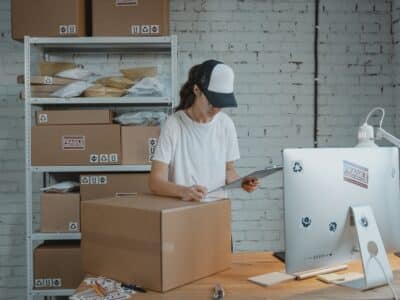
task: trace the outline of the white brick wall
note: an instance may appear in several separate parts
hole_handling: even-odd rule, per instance
[[[224,0],[218,1],[170,0],[171,31],[178,35],[180,55],[179,80],[183,82],[190,66],[210,58],[220,59],[231,65],[236,73],[236,93],[240,108],[228,110],[237,125],[242,159],[237,163],[240,173],[271,163],[281,163],[281,150],[286,147],[306,146],[311,147],[313,143],[313,38],[314,2],[306,0]],[[355,144],[357,128],[372,107],[380,105],[388,109],[384,125],[390,131],[396,127],[398,136],[400,132],[399,73],[395,70],[399,67],[400,11],[400,0],[391,1],[383,0],[322,0],[320,10],[320,29],[319,146],[351,146]],[[25,282],[24,230],[23,115],[23,103],[16,98],[21,88],[15,84],[16,75],[23,73],[23,46],[10,38],[10,1],[0,0],[0,256],[0,299],[23,299]],[[274,250],[283,248],[282,215],[282,182],[279,174],[263,182],[259,190],[249,195],[240,191],[233,194],[232,212],[234,245],[235,250]]]

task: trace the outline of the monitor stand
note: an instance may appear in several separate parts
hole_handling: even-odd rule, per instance
[[[363,268],[364,276],[358,279],[337,284],[363,290],[370,289],[376,287],[386,285],[393,280],[393,275],[387,256],[371,207],[368,205],[363,206],[351,206],[351,212],[354,218],[362,262]]]

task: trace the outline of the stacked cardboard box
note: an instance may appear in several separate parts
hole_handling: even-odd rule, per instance
[[[54,37],[83,36],[90,35],[93,29],[93,36],[160,36],[169,34],[169,0],[163,0],[54,0],[11,0],[12,24],[12,37],[16,40],[22,41],[25,36]]]
[[[230,201],[226,199],[208,203],[190,202],[170,198],[151,195],[135,195],[82,202],[82,244],[83,268],[86,273],[94,275],[102,275],[122,282],[137,284],[149,289],[163,292],[223,270],[229,268],[231,263],[231,234]]]
[[[87,36],[86,23],[87,10],[86,9],[87,1],[85,0],[11,0],[12,22],[12,38],[16,40],[23,40],[25,35],[42,37]]]
[[[116,124],[112,124],[112,115],[110,110],[72,111],[62,110],[64,111],[41,111],[37,113],[37,120],[40,125],[32,127],[32,165],[91,165],[120,164],[121,154],[120,126]]]
[[[89,173],[87,174],[81,174],[80,179],[80,193],[82,201],[111,197],[118,194],[123,195],[138,193],[145,193],[149,192],[148,183],[148,173]]]
[[[127,126],[121,126],[121,137],[122,159],[122,164],[151,164],[156,147],[157,143],[160,133],[160,128],[158,127]]]
[[[81,250],[79,242],[73,242],[69,241],[65,242],[51,242],[49,241],[37,247],[34,251],[34,289],[73,289],[77,288],[84,277],[81,261]]]
[[[55,232],[59,233],[64,232],[80,232],[80,197],[79,193],[42,193],[40,205],[41,206],[40,231],[43,232]]]
[[[92,22],[93,36],[157,36],[169,34],[169,0],[148,0],[144,1],[140,0],[97,0],[92,2]]]

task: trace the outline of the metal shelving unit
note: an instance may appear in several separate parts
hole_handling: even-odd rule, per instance
[[[26,97],[25,102],[25,168],[26,230],[27,272],[27,300],[31,300],[37,296],[70,296],[75,290],[65,289],[52,289],[46,290],[33,288],[33,258],[34,242],[48,240],[78,240],[82,237],[80,233],[41,233],[33,232],[32,197],[32,177],[34,173],[54,173],[119,172],[150,172],[150,165],[114,165],[92,166],[31,166],[31,143],[32,109],[38,106],[75,106],[79,105],[92,106],[103,106],[107,105],[118,106],[128,105],[133,107],[138,106],[156,106],[172,108],[177,97],[177,36],[167,36],[165,37],[98,37],[58,38],[47,38],[25,37],[24,44],[24,72],[25,84],[24,89]],[[34,47],[43,53],[46,58],[50,55],[60,53],[108,53],[113,52],[144,53],[151,52],[170,55],[171,69],[170,79],[171,83],[170,96],[156,97],[131,97],[109,98],[31,98],[31,54]]]

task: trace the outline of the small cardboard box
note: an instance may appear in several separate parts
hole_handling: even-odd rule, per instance
[[[43,232],[80,232],[80,193],[41,193],[40,212],[41,210],[40,227],[40,231]]]
[[[92,24],[93,36],[160,36],[169,34],[169,0],[96,0],[92,2]]]
[[[120,164],[121,152],[120,125],[112,124],[107,125],[64,125],[34,126],[32,129],[32,165],[36,166],[51,165],[99,165]]]
[[[76,289],[84,277],[81,264],[81,250],[79,242],[69,241],[58,242],[53,241],[49,241],[37,247],[34,251],[34,281],[33,285],[35,289]]]
[[[41,110],[36,112],[36,125],[52,125],[91,124],[112,124],[113,119],[113,115],[111,110]]]
[[[160,197],[152,195],[138,195],[134,196],[118,197],[82,202],[82,250],[84,271],[89,274],[105,276],[126,283],[134,283],[155,291],[163,292],[229,268],[231,263],[231,214],[230,201],[226,199],[206,203],[182,201],[174,198]]]
[[[11,0],[11,7],[12,38],[16,40],[23,40],[25,35],[37,37],[82,36],[86,36],[86,0]]]
[[[157,143],[160,133],[160,128],[158,127],[127,126],[121,126],[122,160],[122,164],[151,164],[152,159],[156,148]]]
[[[92,173],[90,174],[80,174],[80,192],[82,201],[111,197],[112,197],[118,194],[149,193],[148,182],[148,173],[102,173],[104,174],[96,173]]]

